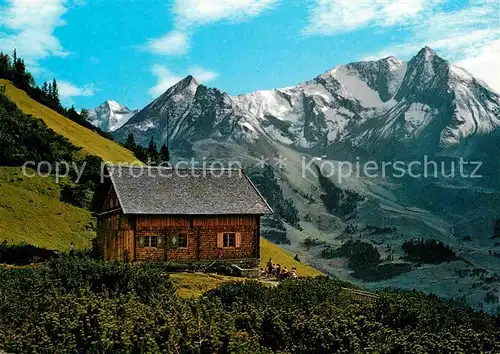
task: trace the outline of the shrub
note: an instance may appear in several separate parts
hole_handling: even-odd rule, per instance
[[[292,200],[284,198],[282,189],[279,184],[272,166],[267,165],[263,168],[259,168],[256,166],[250,166],[244,169],[247,175],[256,186],[273,209],[275,213],[291,225],[298,227],[299,225],[299,213]]]
[[[443,242],[432,239],[414,239],[403,243],[402,247],[405,253],[405,258],[411,261],[426,263],[442,263],[440,262],[455,260],[456,256],[455,252],[449,246],[444,244]]]
[[[338,187],[327,177],[323,176],[320,168],[316,165],[319,183],[324,193],[320,195],[320,197],[324,205],[329,212],[341,216],[345,216],[355,211],[359,203],[365,199],[365,197],[352,190],[344,190]]]
[[[321,254],[323,258],[345,257],[349,258],[349,267],[356,271],[360,271],[372,268],[381,262],[380,254],[376,248],[369,243],[357,240],[355,241],[349,240],[337,249],[332,249],[331,246],[327,246],[322,250]]]
[[[13,265],[26,265],[32,263],[41,262],[49,260],[58,256],[55,251],[46,249],[28,244],[10,245],[5,241],[0,245],[0,263],[3,263]]]
[[[172,283],[164,274],[166,266],[159,263],[132,265],[76,258],[61,258],[45,265],[0,270],[0,348],[8,352],[57,353],[247,353],[339,353],[362,352],[398,353],[428,352],[433,353],[497,353],[500,349],[500,318],[457,307],[438,298],[413,291],[384,291],[368,301],[353,298],[345,288],[351,287],[348,283],[326,278],[285,279],[275,288],[254,281],[226,283],[198,298],[182,299],[174,295]]]

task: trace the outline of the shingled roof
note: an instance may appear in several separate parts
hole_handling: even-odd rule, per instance
[[[111,182],[115,190],[124,214],[159,214],[182,215],[261,214],[272,213],[272,210],[253,184],[241,170],[235,169],[178,169],[163,167],[124,167],[107,165],[107,167]]]

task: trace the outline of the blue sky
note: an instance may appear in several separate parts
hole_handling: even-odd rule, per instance
[[[39,83],[54,77],[58,80],[63,101],[78,107],[92,108],[110,98],[132,108],[141,108],[177,81],[192,73],[199,81],[235,95],[256,90],[290,86],[313,77],[337,65],[359,60],[371,60],[393,55],[406,60],[427,44],[445,58],[464,67],[500,92],[500,70],[496,69],[500,60],[500,6],[497,0],[442,1],[434,0],[337,1],[333,0],[211,0],[146,1],[84,0],[1,0],[0,50],[11,52],[15,46]]]

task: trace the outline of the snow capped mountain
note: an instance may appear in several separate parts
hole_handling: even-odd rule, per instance
[[[114,134],[120,139],[124,139],[129,133],[133,133],[137,142],[146,145],[152,135],[156,141],[165,142],[168,134],[170,141],[174,143],[185,144],[209,138],[217,140],[229,139],[236,141],[243,139],[251,141],[258,136],[258,127],[248,119],[248,113],[243,110],[236,104],[231,96],[214,88],[208,88],[200,84],[191,76],[187,76],[140,111]]]
[[[94,126],[98,127],[104,131],[109,132],[115,131],[128,121],[139,110],[131,110],[127,107],[121,105],[115,101],[109,100],[103,103],[97,107],[88,111],[88,119]]]
[[[394,93],[401,83],[405,70],[406,64],[392,57],[377,61],[356,63],[339,66],[311,80],[293,87],[273,90],[261,91],[239,96],[235,98],[241,106],[260,119],[267,132],[279,140],[285,143],[295,144],[302,147],[311,147],[317,144],[337,140],[344,136],[350,122],[373,116],[378,112],[386,110],[395,104],[391,99]]]
[[[199,85],[193,77],[189,76],[179,82],[143,109],[116,131],[118,139],[125,139],[128,133],[132,132],[138,141],[145,144],[152,135],[161,143],[169,136],[172,142],[193,142],[205,139],[254,142],[263,137],[291,147],[306,148],[323,147],[345,142],[371,152],[391,150],[430,153],[457,147],[470,138],[489,134],[499,127],[500,96],[480,81],[471,76],[468,72],[449,63],[435,54],[430,48],[426,47],[407,63],[390,56],[376,61],[357,62],[338,66],[310,80],[291,87],[259,91],[234,97],[216,89]]]
[[[499,113],[500,101],[499,95],[473,77],[465,70],[452,65],[438,56],[429,48],[425,47],[407,63],[391,57],[375,61],[353,63],[336,67],[310,81],[288,88],[256,92],[239,96],[235,99],[241,106],[260,119],[266,131],[275,135],[275,139],[285,143],[305,147],[334,144],[343,141],[372,151],[377,148],[386,149],[387,143],[401,147],[407,146],[412,151],[417,144],[419,152],[433,152],[439,149],[454,148],[469,138],[490,133],[500,125]]]
[[[413,58],[408,63],[404,77],[397,91],[391,100],[395,104],[383,112],[373,115],[372,119],[363,121],[351,129],[346,138],[358,146],[369,147],[381,146],[388,142],[392,145],[407,146],[416,153],[425,153],[457,148],[469,138],[478,137],[491,133],[500,126],[500,96],[485,85],[473,77],[465,70],[450,64],[438,56],[429,48],[425,47]]]

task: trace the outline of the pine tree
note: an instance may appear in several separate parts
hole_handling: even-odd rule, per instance
[[[82,107],[80,114],[80,116],[83,120],[88,121],[89,116],[88,111],[87,109],[83,108]]]
[[[15,66],[17,61],[17,53],[16,49],[14,49],[13,54],[12,70],[15,70]]]
[[[155,144],[153,136],[151,136],[148,147],[148,152],[152,154],[156,153]]]
[[[46,81],[45,81],[43,85],[41,91],[42,89],[42,93],[46,96],[48,95],[48,85]]]
[[[56,106],[56,107],[60,105],[58,89],[56,80],[54,77],[52,84],[52,98]]]
[[[133,151],[135,150],[137,146],[134,138],[133,133],[129,133],[129,134],[124,144],[124,147],[128,149]]]
[[[21,88],[25,88],[25,82],[26,70],[24,62],[22,59],[18,59],[16,58],[14,66],[13,75],[13,80],[15,84],[21,86]]]
[[[168,163],[170,159],[169,152],[168,148],[165,143],[161,146],[160,151],[160,157],[159,155],[160,162],[164,163]]]
[[[156,144],[154,140],[153,136],[152,136],[149,143],[148,148],[148,155],[152,163],[155,164],[155,160],[156,161],[158,156]]]
[[[11,67],[10,58],[8,54],[4,54],[2,51],[0,54],[0,78],[4,78],[9,79],[11,78]]]
[[[49,82],[48,87],[47,94],[50,99],[52,96],[52,84],[50,83]]]

